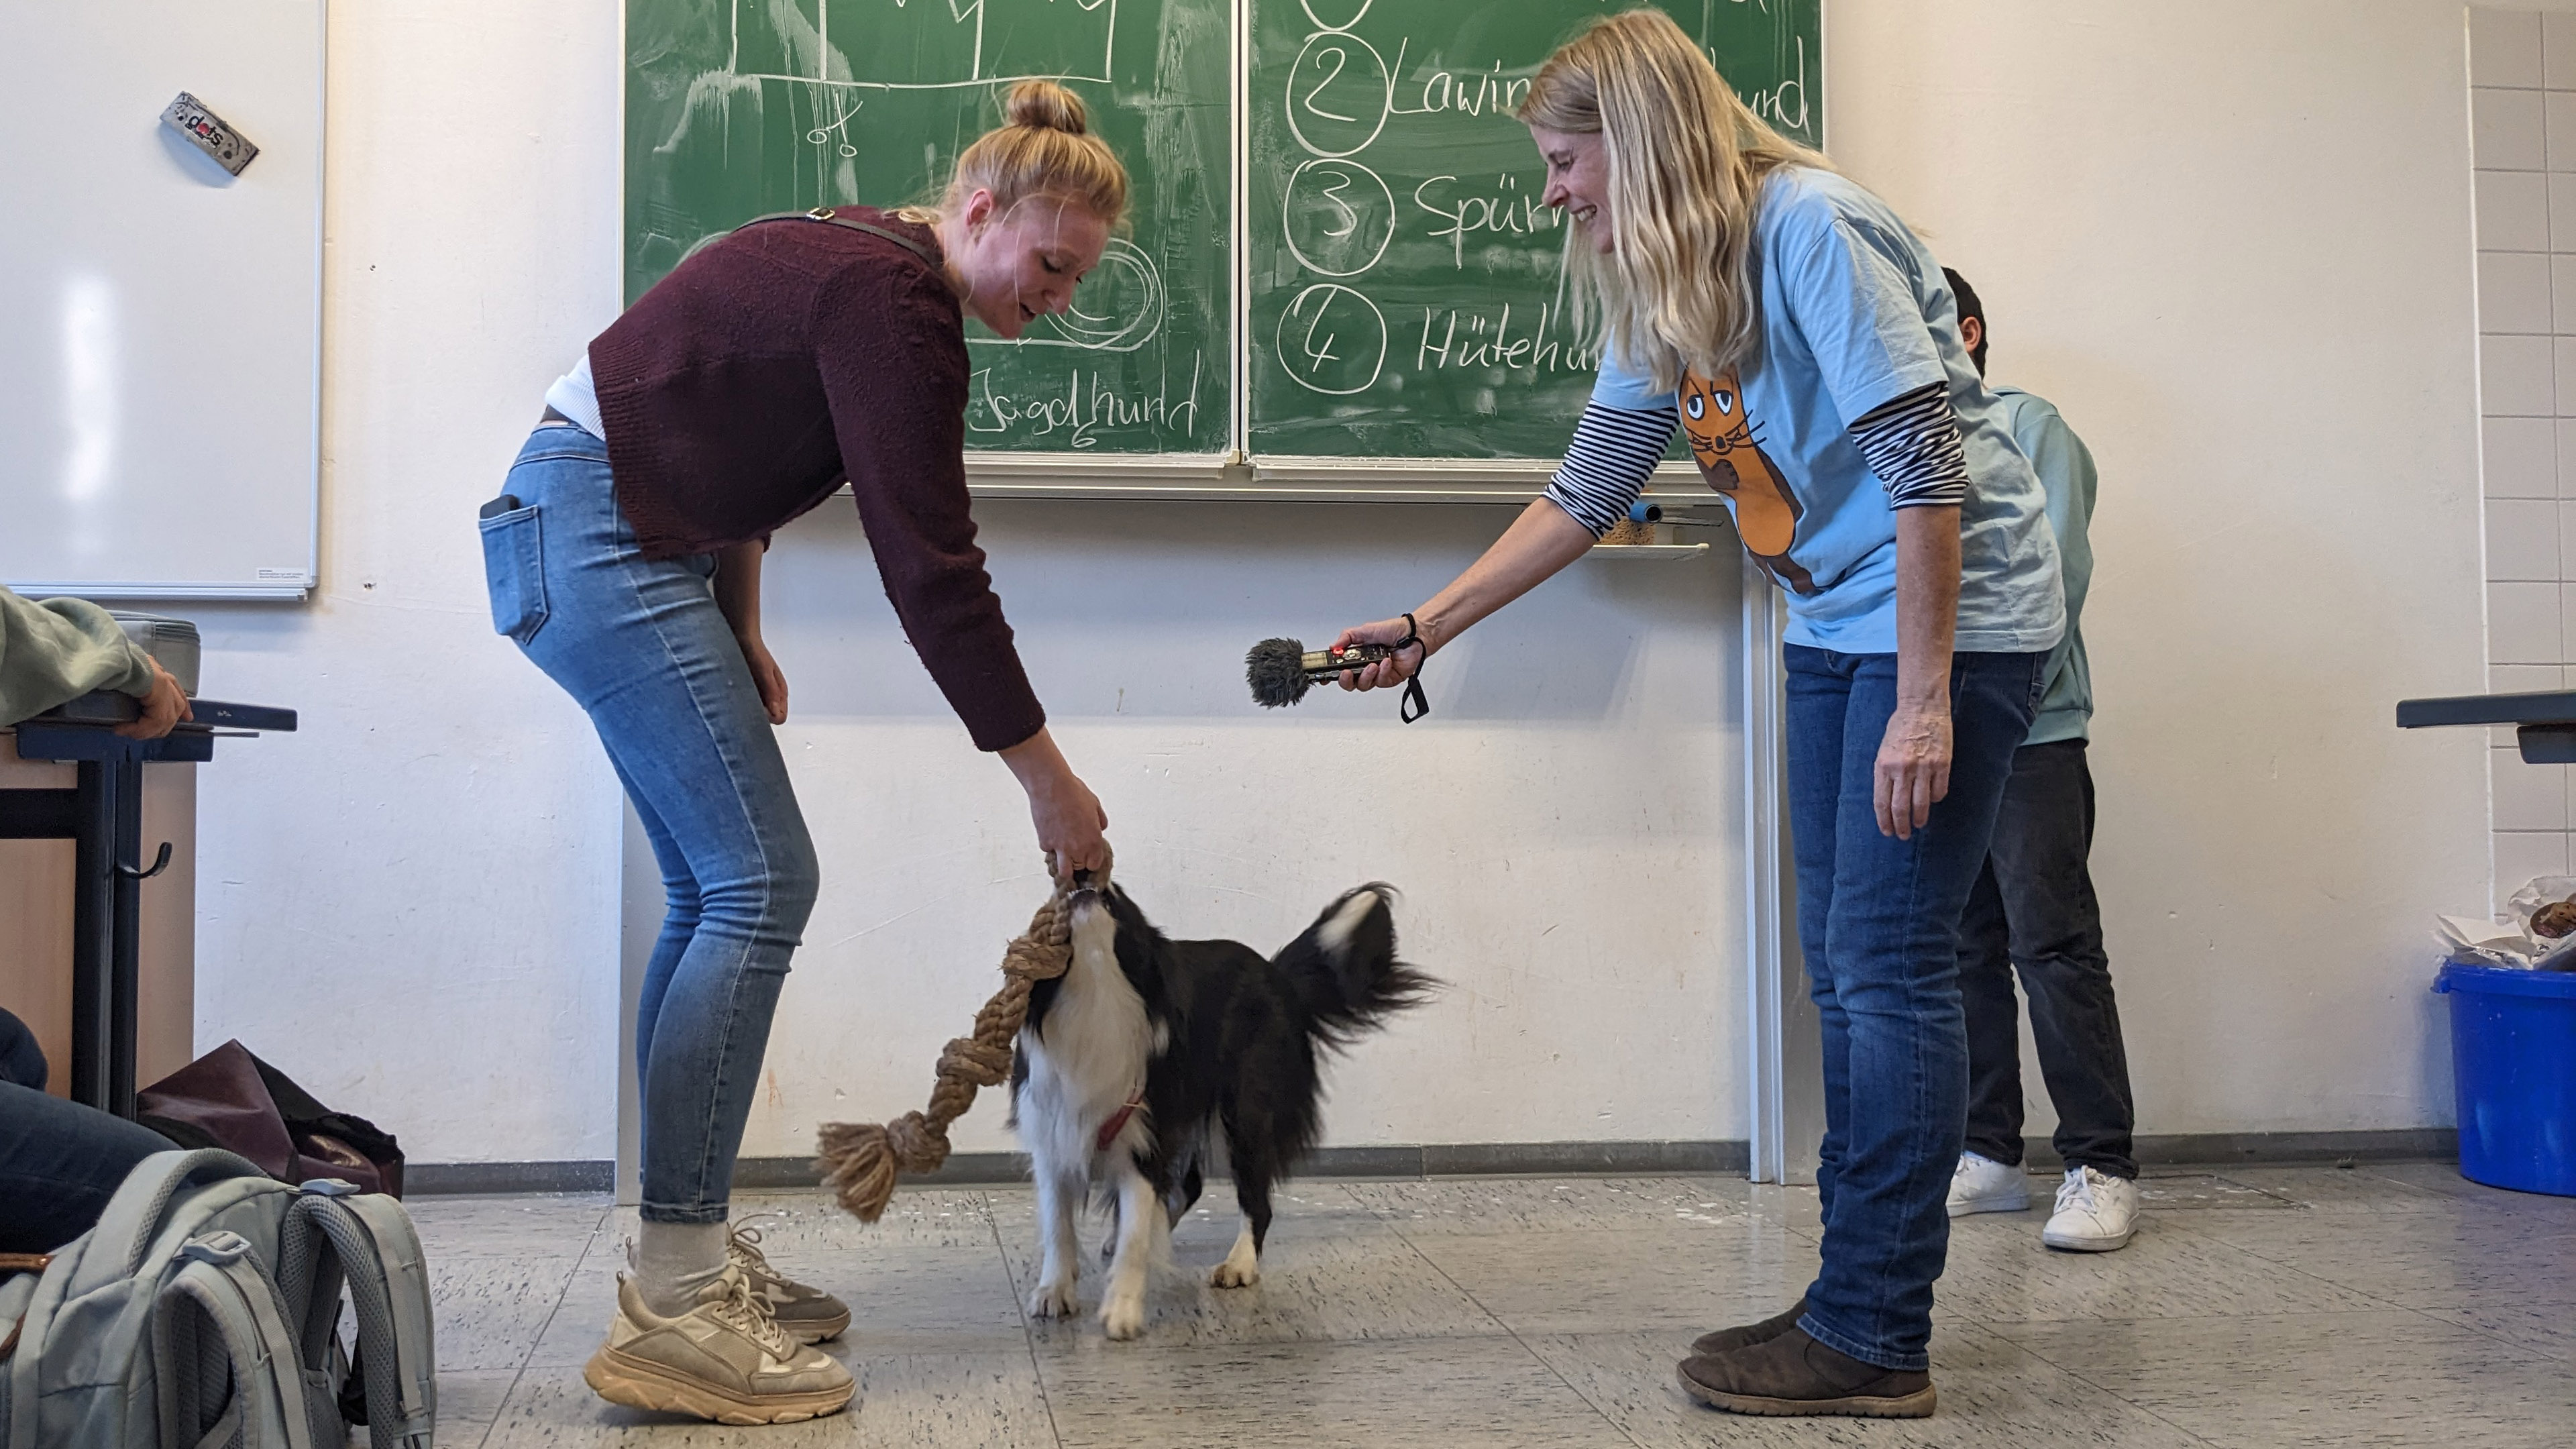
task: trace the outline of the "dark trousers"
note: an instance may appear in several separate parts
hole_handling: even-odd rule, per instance
[[[154,1132],[104,1112],[47,1095],[42,1089],[48,1068],[31,1034],[13,1015],[0,1010],[0,1253],[45,1253],[63,1245],[90,1229],[130,1170],[145,1157],[174,1145]]]
[[[1986,862],[1961,919],[1958,977],[1966,1017],[1970,1087],[1965,1146],[1992,1161],[2015,1166],[2023,1161],[2023,1094],[2014,975],[2026,993],[2043,1078],[2060,1119],[2053,1142],[2068,1167],[2087,1166],[2114,1177],[2135,1178],[2133,1096],[2096,898],[2087,863],[2096,815],[2085,741],[2078,739],[2022,747],[2016,753]]]

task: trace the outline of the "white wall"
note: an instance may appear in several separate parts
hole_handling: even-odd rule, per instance
[[[2100,793],[2096,866],[2145,1133],[2402,1127],[2449,1121],[2447,1030],[2429,986],[2433,911],[2479,911],[2488,891],[2482,732],[2396,732],[2397,698],[2483,689],[2470,178],[2463,9],[2437,0],[2201,0],[2167,4],[1836,1],[1828,7],[1828,136],[1842,161],[1929,235],[1934,252],[1976,282],[1994,322],[1991,371],[2053,399],[2096,454],[2102,478],[2092,595],[2085,618],[2099,704],[2093,755]]]
[[[2489,687],[2500,692],[2563,688],[2569,662],[2567,622],[2576,572],[2576,439],[2576,139],[2566,124],[2576,113],[2576,15],[2480,9],[2471,11],[2472,134],[2476,174],[2477,259]],[[2536,875],[2563,875],[2569,859],[2570,794],[2576,779],[2567,766],[2523,762],[2510,730],[2497,730],[2489,753],[2496,895],[2506,897]],[[2559,354],[2568,356],[2566,387],[2558,384]]]
[[[578,709],[490,632],[474,519],[533,420],[545,385],[616,311],[618,37],[616,5],[334,4],[329,39],[322,588],[308,607],[199,607],[207,693],[298,706],[302,731],[229,746],[201,774],[199,1045],[237,1035],[334,1104],[379,1120],[418,1161],[598,1159],[613,1156],[619,808],[615,784]]]
[[[2090,633],[2100,694],[2101,878],[2147,1132],[2415,1126],[2448,1119],[2425,920],[2486,894],[2485,777],[2477,733],[2399,735],[2388,724],[2397,697],[2482,684],[2469,177],[2461,10],[2431,1],[2164,4],[1839,0],[1828,7],[1828,118],[1835,151],[1982,285],[1997,323],[1996,372],[2057,399],[2104,467]],[[616,796],[578,715],[487,629],[469,515],[495,485],[546,380],[615,305],[615,7],[405,3],[334,10],[324,593],[307,610],[206,610],[209,688],[304,706],[308,732],[233,748],[205,774],[201,1038],[264,1041],[325,1096],[385,1119],[422,1160],[605,1158],[613,1115]],[[1341,1070],[1331,1133],[1340,1142],[1744,1136],[1735,1071],[1733,819],[1710,792],[1732,776],[1726,574],[1700,566],[1587,566],[1441,662],[1432,722],[1400,731],[1364,701],[1312,702],[1291,718],[1243,714],[1229,662],[1250,639],[1407,602],[1500,521],[1480,512],[1387,514],[1381,538],[1338,550],[1343,513],[1023,504],[985,509],[997,573],[1068,746],[1110,803],[1125,877],[1175,930],[1276,940],[1344,883],[1383,873],[1411,888],[1409,949],[1461,988]],[[1035,896],[1016,796],[999,769],[970,755],[892,632],[851,523],[827,509],[787,535],[771,626],[799,695],[788,737],[831,882],[790,993],[750,1151],[802,1153],[811,1121],[911,1105]],[[1574,643],[1602,647],[1552,681],[1520,666]]]
[[[1398,917],[1405,957],[1449,983],[1440,998],[1334,1068],[1326,1138],[1335,1144],[1742,1137],[1740,851],[1735,560],[1585,562],[1442,655],[1428,674],[1431,718],[1402,727],[1393,695],[1312,695],[1293,711],[1257,712],[1246,699],[1240,659],[1253,639],[1417,601],[1467,564],[1510,515],[1502,510],[1031,502],[978,507],[998,584],[1061,742],[1111,811],[1117,877],[1170,934],[1232,937],[1275,950],[1346,887],[1383,877],[1406,893]],[[746,1152],[805,1155],[817,1120],[918,1107],[938,1042],[962,1033],[996,984],[1000,947],[1043,895],[1021,795],[1003,770],[976,755],[899,635],[853,520],[837,507],[799,524],[771,554],[767,628],[798,703],[784,738],[824,863],[825,893],[791,976]],[[962,1123],[959,1145],[1005,1146],[999,1110]]]
[[[547,19],[509,5],[335,7],[332,45],[325,587],[307,610],[206,610],[209,689],[304,706],[304,733],[230,751],[207,778],[201,1037],[241,1035],[331,1101],[380,1119],[419,1161],[602,1159],[613,1151],[619,811],[614,784],[580,715],[489,629],[472,518],[532,422],[545,384],[615,312],[618,172],[616,6],[592,2]],[[1244,696],[1242,651],[1270,633],[1315,635],[1417,603],[1500,530],[1503,511],[1035,504],[982,508],[997,576],[1061,741],[1112,810],[1121,878],[1174,932],[1280,943],[1343,887],[1381,876],[1405,888],[1405,951],[1453,988],[1334,1074],[1332,1142],[1742,1138],[1734,560],[1585,565],[1432,670],[1433,720],[1401,728],[1388,695],[1260,717]],[[790,529],[773,561],[768,630],[796,691],[786,742],[828,874],[825,896],[787,989],[748,1153],[806,1156],[816,1122],[919,1106],[935,1056],[994,986],[1001,946],[1043,895],[1023,802],[999,764],[974,753],[900,637],[846,503]],[[1002,1144],[998,1106],[968,1120],[960,1145]]]

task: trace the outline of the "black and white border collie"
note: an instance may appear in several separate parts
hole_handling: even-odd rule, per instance
[[[1076,1213],[1093,1190],[1109,1204],[1116,1223],[1100,1317],[1110,1339],[1134,1339],[1145,1326],[1144,1296],[1152,1268],[1167,1261],[1171,1229],[1199,1198],[1206,1173],[1231,1170],[1244,1223],[1233,1249],[1210,1277],[1221,1289],[1258,1283],[1260,1254],[1271,1219],[1270,1191],[1313,1146],[1319,1129],[1318,1049],[1342,1048],[1393,1012],[1423,1001],[1436,983],[1397,960],[1390,887],[1371,883],[1347,892],[1273,959],[1233,941],[1172,941],[1157,930],[1103,871],[1081,877],[1071,920],[1072,957],[1064,976],[1035,984],[1014,1059],[1011,1121],[1033,1161],[1042,1263],[1027,1309],[1035,1318],[1070,1317],[1078,1310]]]

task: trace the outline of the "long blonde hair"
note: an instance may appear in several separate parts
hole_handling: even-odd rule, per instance
[[[1603,136],[1613,248],[1606,256],[1574,239],[1567,252],[1575,285],[1573,324],[1587,342],[1652,375],[1659,389],[1675,387],[1684,366],[1712,378],[1744,363],[1757,349],[1758,308],[1747,279],[1747,258],[1763,179],[1782,165],[1832,168],[1824,155],[1782,136],[1737,98],[1699,47],[1661,10],[1637,9],[1593,21],[1542,64],[1514,116],[1526,124],[1566,133],[1597,133]]]
[[[1079,206],[1115,229],[1124,221],[1129,199],[1129,181],[1123,165],[1103,140],[1088,131],[1086,106],[1074,92],[1051,80],[1024,80],[1012,86],[1004,98],[1005,124],[983,134],[959,155],[937,203],[905,207],[897,214],[927,224],[958,208],[978,188],[992,192],[1000,216],[1029,198],[1054,198]]]

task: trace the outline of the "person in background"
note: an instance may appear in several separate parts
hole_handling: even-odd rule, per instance
[[[135,1162],[173,1145],[144,1127],[45,1093],[50,1068],[31,1031],[15,1015],[0,1009],[0,1253],[47,1253],[88,1230]],[[178,682],[126,634],[107,609],[80,599],[62,598],[34,601],[0,587],[0,726],[12,725],[102,688],[128,694],[141,701],[141,717],[114,729],[127,738],[159,739],[192,713]]]
[[[49,1066],[32,1032],[13,1014],[0,1008],[0,1253],[45,1254],[62,1247],[93,1227],[119,1185],[144,1158],[175,1145],[149,1129],[97,1109],[47,1094]]]
[[[2087,530],[2096,495],[2096,469],[2087,447],[2047,400],[2015,387],[1993,386],[2007,409],[2012,433],[2042,481],[2063,571],[2068,633],[2048,659],[2046,690],[2031,732],[2014,757],[1987,859],[1961,920],[1958,970],[1968,1037],[1970,1090],[1965,1143],[1947,1201],[1951,1216],[2027,1209],[2016,972],[2026,993],[2042,1075],[2059,1118],[2053,1141],[2066,1169],[2041,1239],[2049,1248],[2097,1252],[2121,1249],[2135,1233],[2138,1212],[2133,1101],[2115,995],[2087,861],[2096,817],[2087,753],[2092,692],[2079,619],[2093,563]],[[1986,371],[1988,332],[1980,299],[1966,278],[1943,269],[1959,305],[1961,333],[1981,377]]]
[[[177,681],[129,637],[106,609],[81,599],[59,598],[33,602],[0,587],[0,726],[8,726],[101,689],[134,695],[142,704],[142,716],[114,730],[127,738],[156,739],[166,736],[177,723],[193,717],[187,700]]]

